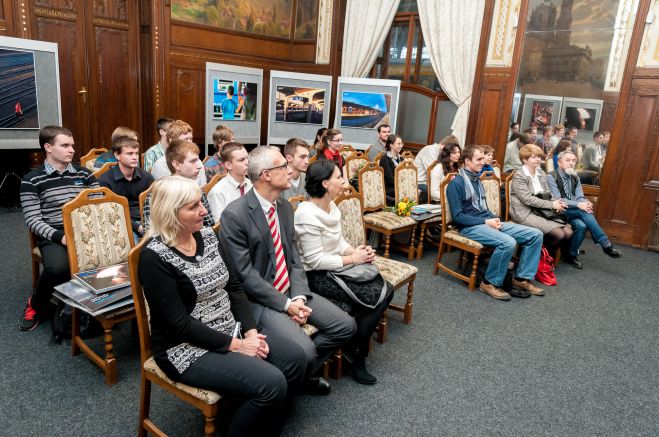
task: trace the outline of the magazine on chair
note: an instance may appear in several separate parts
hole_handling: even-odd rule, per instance
[[[93,316],[95,316],[120,307],[133,303],[131,286],[126,286],[101,294],[96,294],[84,288],[80,287],[72,281],[70,281],[54,287],[57,293],[63,297],[65,302],[77,307]]]
[[[130,285],[127,263],[126,262],[118,264],[90,270],[82,272],[75,273],[72,280],[75,284],[96,294],[102,294],[112,290],[128,286]]]

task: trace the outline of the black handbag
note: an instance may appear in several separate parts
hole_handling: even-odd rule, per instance
[[[335,270],[327,270],[327,276],[333,280],[352,300],[361,305],[368,308],[374,308],[384,300],[387,294],[387,284],[381,276],[379,269],[375,264],[363,263],[365,264],[351,265]],[[375,281],[379,279],[382,281],[382,286],[378,300],[373,304],[369,304],[363,301],[363,296],[358,296],[363,285],[371,281]],[[354,284],[355,290],[351,289],[345,281]]]
[[[566,217],[563,213],[559,213],[552,209],[536,208],[532,208],[532,212],[537,215],[548,220],[558,222],[567,223]],[[543,200],[552,200],[550,192],[542,192],[534,195],[536,197]]]

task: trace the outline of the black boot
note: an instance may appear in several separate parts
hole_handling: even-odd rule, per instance
[[[366,369],[365,360],[366,354],[362,353],[358,347],[354,352],[344,352],[344,357],[348,363],[348,367],[352,377],[357,383],[368,385],[372,385],[377,382],[377,378]],[[366,351],[369,351],[366,346]]]

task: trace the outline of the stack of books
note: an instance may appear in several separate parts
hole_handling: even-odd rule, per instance
[[[115,265],[91,270],[74,274],[74,278],[70,281],[55,287],[55,296],[69,305],[82,310],[93,316],[104,314],[114,310],[118,310],[133,303],[132,294],[127,268],[127,262]]]
[[[432,217],[439,216],[441,213],[441,205],[437,204],[423,204],[412,207],[411,213],[411,217],[417,220],[425,220]]]

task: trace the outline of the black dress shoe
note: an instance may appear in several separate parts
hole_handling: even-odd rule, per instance
[[[583,265],[581,261],[580,260],[579,261],[577,256],[573,257],[565,257],[564,261],[568,264],[575,268],[579,269],[583,269]]]
[[[587,252],[585,250],[581,249],[578,250],[578,255],[583,255]]]
[[[507,292],[513,297],[520,298],[527,298],[531,296],[531,293],[527,290],[514,287],[512,289]]]
[[[328,381],[321,377],[310,377],[304,382],[303,389],[304,393],[314,395],[326,395],[330,393],[331,387]]]
[[[616,248],[616,247],[612,244],[607,247],[603,249],[604,253],[613,258],[619,258],[622,256],[622,252]]]

